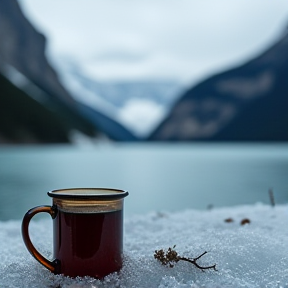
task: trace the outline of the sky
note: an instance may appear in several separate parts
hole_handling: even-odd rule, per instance
[[[49,38],[47,55],[55,55],[74,59],[81,63],[81,68],[86,73],[100,80],[171,79],[189,85],[206,76],[246,61],[267,47],[284,29],[288,24],[288,1],[284,0],[273,1],[269,0],[207,0],[203,1],[179,0],[140,0],[136,1],[124,0],[60,0],[52,2],[48,0],[19,0],[20,5],[33,24]]]

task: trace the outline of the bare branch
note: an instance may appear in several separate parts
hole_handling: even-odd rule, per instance
[[[163,264],[161,265],[169,265],[170,268],[174,267],[174,263],[176,263],[181,260],[184,261],[188,262],[194,265],[203,271],[209,269],[213,269],[217,272],[216,265],[216,264],[209,266],[202,266],[197,263],[197,259],[198,260],[208,252],[206,251],[202,253],[202,254],[195,258],[189,258],[178,256],[178,254],[174,249],[176,245],[174,245],[173,248],[169,247],[166,253],[163,249],[159,250],[156,250],[154,254],[154,258],[158,260]]]

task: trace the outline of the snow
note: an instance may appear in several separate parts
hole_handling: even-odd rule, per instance
[[[99,287],[192,287],[288,287],[288,204],[271,206],[258,203],[253,205],[219,208],[213,208],[209,210],[188,210],[171,213],[157,212],[126,217],[124,224],[124,264],[120,273],[114,273],[107,276],[102,281],[87,277],[74,279],[51,273],[39,264],[28,252],[24,246],[20,232],[21,220],[14,221],[0,222],[0,287],[64,287],[88,287],[92,288]],[[52,224],[50,219],[41,218],[32,221],[30,229],[32,240],[37,248],[47,257],[51,258],[52,236]],[[154,251],[160,249],[166,249],[174,246],[180,256],[194,258],[207,251],[205,255],[198,260],[199,264],[204,266],[216,264],[217,271],[211,270],[202,271],[190,263],[180,261],[172,268],[166,267],[154,258]],[[241,225],[242,219],[249,219],[251,224]],[[229,218],[234,220],[231,222],[225,222]]]

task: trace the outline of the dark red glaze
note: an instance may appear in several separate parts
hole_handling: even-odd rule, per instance
[[[54,224],[54,257],[60,260],[60,273],[71,277],[82,276],[90,276],[98,278],[102,278],[112,272],[120,270],[122,266],[123,232],[123,210],[101,213],[89,213],[85,214],[75,213],[68,213],[58,210],[56,218],[53,220]]]

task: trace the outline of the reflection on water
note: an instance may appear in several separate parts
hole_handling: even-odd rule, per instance
[[[0,220],[15,219],[20,219],[29,208],[39,205],[51,203],[51,199],[47,196],[46,192],[53,189],[72,187],[104,187],[126,189],[131,193],[125,200],[125,212],[127,216],[136,213],[146,213],[150,211],[175,211],[192,208],[206,209],[208,205],[221,206],[243,204],[252,204],[258,202],[269,203],[268,189],[273,188],[276,203],[288,203],[288,144],[255,145],[201,144],[114,144],[106,146],[97,146],[93,148],[88,148],[68,146],[6,147],[0,147]]]

